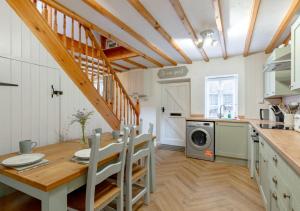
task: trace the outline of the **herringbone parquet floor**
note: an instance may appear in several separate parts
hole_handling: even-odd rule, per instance
[[[257,186],[255,182],[251,180],[247,168],[239,166],[215,162],[210,162],[186,158],[183,152],[164,150],[157,150],[156,168],[157,178],[157,185],[155,193],[151,194],[151,201],[150,205],[141,207],[138,211],[226,211],[263,211],[264,209],[262,200]]]

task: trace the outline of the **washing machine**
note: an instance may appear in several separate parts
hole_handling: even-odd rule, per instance
[[[187,121],[186,124],[186,156],[189,157],[193,158],[206,160],[210,161],[214,161],[215,159],[215,141],[214,122],[189,121]]]

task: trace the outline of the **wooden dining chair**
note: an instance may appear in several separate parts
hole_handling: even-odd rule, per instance
[[[100,138],[101,134],[95,134],[93,137],[87,179],[87,185],[79,189],[72,192],[68,195],[68,207],[72,208],[72,209],[89,211],[102,209],[108,205],[111,202],[116,199],[117,209],[119,211],[123,210],[123,188],[124,170],[126,155],[126,146],[128,138],[129,132],[129,128],[124,128],[124,133],[123,140],[118,143],[113,143],[103,148],[99,149]],[[111,156],[115,154],[119,154],[117,159],[111,163],[107,164],[108,165],[98,167],[98,163]],[[113,175],[117,175],[117,179],[115,183],[108,180],[108,178]]]
[[[136,135],[136,126],[132,127],[131,131],[130,140],[128,146],[128,150],[126,158],[125,186],[125,197],[126,211],[132,211],[132,206],[144,196],[144,203],[149,205],[150,199],[150,173],[149,169],[150,165],[150,151],[152,136],[153,125],[151,123],[150,126],[149,133],[145,134]],[[140,180],[143,180],[143,186],[136,182]],[[143,159],[143,162],[140,162],[139,161]],[[143,165],[139,164],[143,163]]]

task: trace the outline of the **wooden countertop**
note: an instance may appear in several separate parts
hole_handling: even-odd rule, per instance
[[[13,169],[4,167],[5,166],[0,165],[0,174],[2,174],[39,189],[47,192],[59,186],[67,183],[82,175],[86,174],[88,169],[88,165],[79,164],[71,161],[71,159],[74,153],[82,148],[82,143],[81,145],[78,139],[73,141],[68,141],[36,148],[32,151],[46,154],[45,159],[49,160],[49,164],[33,169],[20,173]],[[116,141],[112,137],[111,133],[103,133],[101,139],[101,148]],[[99,165],[109,162],[118,156],[117,154],[103,160]],[[13,153],[1,156],[0,157],[0,161],[12,156],[16,155],[16,153]]]
[[[271,146],[294,170],[300,177],[300,133],[292,130],[267,129],[264,129],[260,128],[259,124],[262,123],[258,120],[250,120],[249,122],[258,132]]]
[[[189,117],[185,119],[187,120],[185,121],[207,121],[222,122],[230,122],[245,123],[249,123],[249,120],[247,119],[225,119],[213,118],[197,117]]]
[[[252,125],[258,132],[272,147],[293,169],[300,177],[300,133],[292,130],[267,129],[260,128],[259,124],[266,123],[273,123],[275,122],[257,120],[253,119],[239,119],[235,120],[227,119],[214,119],[202,117],[190,117],[185,119],[188,121],[204,121],[225,122],[248,123]]]

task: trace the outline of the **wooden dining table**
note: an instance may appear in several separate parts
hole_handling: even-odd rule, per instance
[[[80,164],[71,160],[75,152],[83,148],[83,146],[79,140],[70,140],[72,141],[67,141],[40,147],[34,149],[33,152],[45,154],[45,158],[49,161],[47,165],[41,166],[30,170],[19,172],[17,170],[0,165],[0,197],[7,193],[6,188],[7,187],[20,191],[40,200],[42,205],[42,211],[63,211],[67,210],[67,194],[86,184],[88,165],[86,164]],[[150,189],[152,193],[155,188],[155,157],[154,142],[152,141],[150,152]],[[111,133],[103,133],[101,137],[100,146],[104,147],[112,143],[118,141],[112,137]],[[106,158],[98,165],[103,165],[112,161],[119,156],[116,154]],[[12,156],[14,156],[18,153],[13,153],[1,156],[0,157],[0,161]]]

